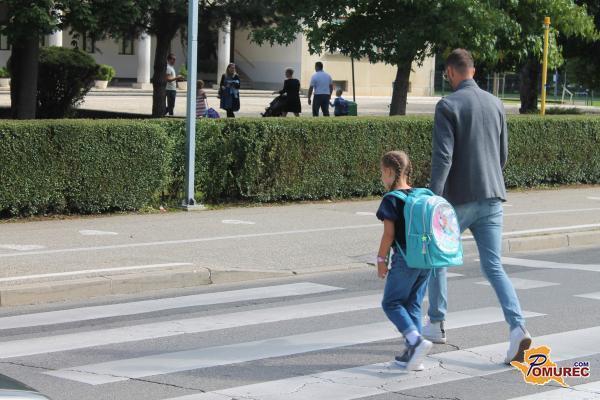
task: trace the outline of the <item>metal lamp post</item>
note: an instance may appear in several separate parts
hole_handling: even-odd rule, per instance
[[[188,17],[188,54],[187,67],[188,73],[186,127],[186,151],[185,174],[185,198],[182,205],[183,209],[194,210],[205,209],[202,205],[196,203],[195,196],[195,153],[196,147],[195,143],[196,137],[196,93],[197,71],[198,24],[198,0],[189,0]]]

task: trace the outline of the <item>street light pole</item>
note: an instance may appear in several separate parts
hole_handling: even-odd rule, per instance
[[[550,21],[550,17],[545,17],[544,24],[545,31],[544,34],[543,60],[542,79],[542,87],[541,110],[541,115],[544,116],[546,109],[546,97],[547,75],[548,57],[549,37]]]
[[[188,58],[187,62],[188,78],[187,92],[186,137],[185,190],[185,198],[182,205],[186,210],[201,209],[204,207],[196,204],[195,197],[195,154],[196,148],[195,144],[196,136],[196,93],[197,71],[198,24],[198,0],[189,0],[188,17]]]

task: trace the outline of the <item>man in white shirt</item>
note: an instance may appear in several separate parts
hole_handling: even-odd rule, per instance
[[[182,77],[176,74],[174,66],[176,61],[176,56],[172,53],[170,53],[167,58],[166,79],[166,91],[167,107],[166,114],[173,116],[174,112],[177,86],[176,85],[177,80],[181,79]]]
[[[331,95],[333,91],[333,84],[332,77],[324,71],[322,62],[315,62],[315,72],[311,79],[308,95],[308,103],[310,106],[312,100],[312,109],[314,118],[319,116],[319,109],[321,109],[323,116],[329,116],[329,106]],[[314,99],[312,97],[314,91]]]

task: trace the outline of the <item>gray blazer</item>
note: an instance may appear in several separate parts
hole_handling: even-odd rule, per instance
[[[505,111],[501,100],[489,93],[480,89],[474,80],[464,80],[455,92],[439,101],[435,111],[433,135],[432,164],[430,188],[434,193],[444,196],[451,204],[456,205],[492,198],[506,199],[506,191],[502,171],[507,161],[508,149],[508,136]]]

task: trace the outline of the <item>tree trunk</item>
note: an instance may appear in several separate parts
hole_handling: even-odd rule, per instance
[[[540,61],[534,57],[530,57],[520,70],[520,96],[521,106],[519,110],[520,114],[535,113],[538,109],[537,105],[538,101],[538,85],[541,69]]]
[[[37,97],[37,90],[39,59],[39,39],[36,34],[34,37],[23,38],[13,43],[10,63],[11,77],[11,114],[14,119],[36,119]]]
[[[178,15],[170,11],[170,9],[161,7],[154,19],[159,22],[156,28],[156,37],[157,43],[155,53],[154,68],[152,81],[153,85],[153,98],[152,117],[163,117],[166,112],[166,77],[167,57],[170,51],[171,43],[180,27],[187,19],[187,15]]]
[[[413,59],[411,57],[410,61],[405,61],[397,64],[397,71],[396,78],[393,84],[393,91],[389,114],[390,116],[399,115],[406,115],[407,97],[410,85],[409,82]]]

